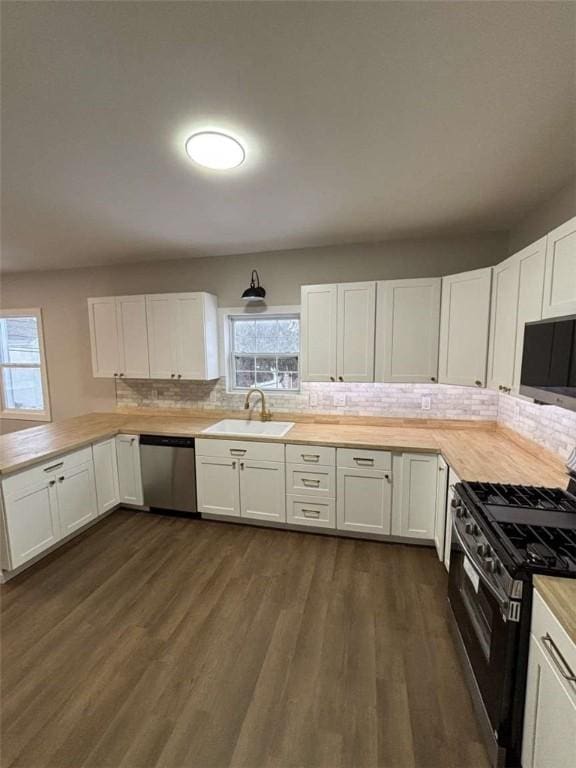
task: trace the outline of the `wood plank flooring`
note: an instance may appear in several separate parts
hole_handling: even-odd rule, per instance
[[[447,626],[446,575],[433,550],[168,517],[121,510],[2,587],[2,722],[1,765],[5,768],[461,768],[489,767]]]

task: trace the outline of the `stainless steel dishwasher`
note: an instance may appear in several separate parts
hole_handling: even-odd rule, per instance
[[[141,435],[140,440],[140,450],[144,503],[152,509],[181,512],[193,514],[197,512],[195,461],[195,442],[193,438],[169,437],[150,435]]]

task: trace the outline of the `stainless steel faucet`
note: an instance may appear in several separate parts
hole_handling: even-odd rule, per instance
[[[244,409],[248,410],[250,407],[250,398],[253,393],[259,394],[261,401],[261,413],[260,417],[263,422],[271,420],[272,416],[271,412],[266,409],[266,404],[265,395],[264,391],[259,388],[253,387],[247,392],[244,404]]]

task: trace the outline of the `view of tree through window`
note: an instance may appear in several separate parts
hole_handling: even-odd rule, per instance
[[[252,318],[231,318],[232,374],[234,388],[245,389],[254,386],[266,389],[281,390],[298,390],[300,385],[299,374],[299,317],[286,315],[278,318],[267,316]]]
[[[33,411],[42,412],[46,410],[43,388],[42,373],[42,364],[38,323],[38,318],[34,316],[15,316],[0,317],[0,357],[2,404],[3,411]]]

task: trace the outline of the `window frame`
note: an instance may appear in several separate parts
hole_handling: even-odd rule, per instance
[[[40,363],[4,363],[0,361],[0,418],[8,420],[51,421],[51,410],[48,381],[48,377],[45,348],[42,312],[41,308],[31,308],[27,309],[0,309],[0,319],[15,317],[35,317],[37,322]],[[36,368],[40,370],[44,407],[42,411],[37,410],[11,409],[6,407],[3,372],[5,368]]]
[[[222,334],[221,355],[222,370],[225,371],[227,394],[240,394],[248,392],[251,387],[236,387],[234,374],[235,370],[233,358],[234,354],[232,334],[233,320],[240,319],[256,318],[261,317],[268,320],[290,317],[295,318],[299,321],[299,330],[301,321],[301,306],[282,306],[272,307],[255,305],[245,307],[220,309]],[[302,391],[301,370],[301,338],[300,345],[297,353],[299,384],[298,388],[290,389],[272,389],[264,388],[267,397],[276,395],[283,396],[293,394],[299,395]],[[281,355],[278,357],[293,357],[294,354]],[[263,353],[263,357],[268,356]]]

